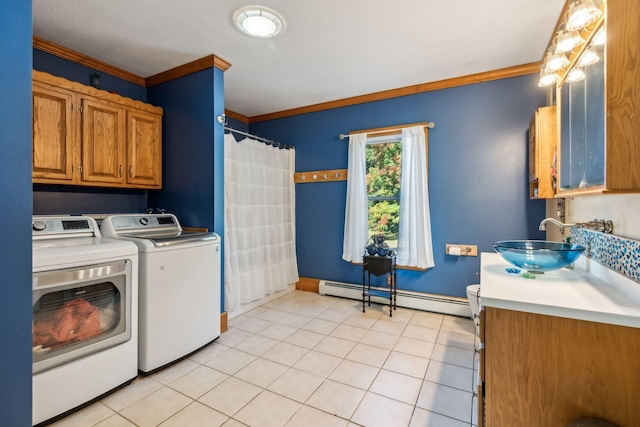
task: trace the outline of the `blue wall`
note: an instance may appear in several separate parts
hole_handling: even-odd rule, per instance
[[[545,104],[545,92],[537,87],[537,76],[530,75],[436,91],[251,124],[249,131],[296,147],[296,171],[303,171],[347,168],[348,143],[337,136],[348,131],[427,121],[435,121],[435,128],[429,130],[429,185],[433,244],[436,266],[426,272],[402,271],[398,272],[398,285],[400,289],[464,297],[466,285],[478,282],[479,257],[453,257],[445,255],[445,243],[459,243],[477,245],[479,251],[493,251],[491,243],[503,239],[545,238],[536,225],[545,215],[545,202],[528,200],[527,129],[535,109]],[[361,281],[361,268],[341,260],[346,188],[344,182],[296,184],[297,255],[300,276],[356,283]]]
[[[163,123],[163,189],[150,195],[149,200],[150,206],[162,208],[177,215],[185,226],[214,228],[213,202],[214,122],[214,69],[211,68],[148,88],[148,99],[151,104],[164,106]]]
[[[164,107],[163,126],[163,190],[149,193],[149,206],[162,208],[177,215],[184,226],[205,227],[223,236],[224,230],[224,160],[223,127],[214,118],[224,113],[224,90],[223,71],[214,67],[148,88],[148,99],[150,103]],[[221,286],[221,311],[224,311],[224,287]]]
[[[92,75],[97,72],[100,74],[100,88],[104,90],[110,91],[139,101],[146,102],[147,92],[146,87],[115,77],[111,75],[59,57],[33,48],[33,69],[41,71],[89,86],[93,85]]]
[[[0,3],[0,56],[2,60],[0,70],[0,92],[3,98],[0,104],[0,126],[2,133],[0,140],[0,199],[4,202],[3,216],[0,226],[0,254],[1,287],[0,310],[0,342],[2,346],[0,353],[0,425],[16,427],[31,426],[31,412],[32,395],[31,378],[32,366],[31,315],[32,311],[31,262],[31,145],[32,125],[31,92],[32,2],[15,1]]]
[[[143,212],[147,206],[147,191],[131,189],[114,189],[66,186],[43,184],[33,184],[33,214],[104,213]],[[30,47],[33,53],[33,69],[44,72],[86,85],[92,85],[91,77],[95,70],[84,66]],[[147,88],[101,72],[100,83],[101,89],[116,92],[121,95],[140,101],[146,102],[147,96]]]

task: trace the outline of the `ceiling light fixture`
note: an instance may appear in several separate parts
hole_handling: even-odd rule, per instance
[[[260,6],[247,6],[237,10],[233,15],[233,21],[236,27],[243,33],[259,38],[274,37],[284,29],[285,23],[281,15],[275,11],[266,7]]]

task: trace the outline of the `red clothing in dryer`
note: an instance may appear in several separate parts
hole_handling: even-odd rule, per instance
[[[36,346],[48,347],[78,341],[86,340],[101,333],[99,314],[98,309],[82,298],[78,298],[64,304],[55,314],[51,319],[37,322],[34,326],[33,333],[33,345]]]

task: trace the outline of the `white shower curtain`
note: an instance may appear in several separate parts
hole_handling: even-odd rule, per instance
[[[295,244],[295,189],[293,180],[295,160],[295,149],[278,149],[255,140],[247,138],[237,142],[231,134],[226,134],[224,140],[225,174],[225,259],[224,282],[226,311],[233,312],[243,305],[260,299],[274,292],[280,291],[299,280]]]

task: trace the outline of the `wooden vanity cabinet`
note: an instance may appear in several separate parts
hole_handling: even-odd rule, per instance
[[[557,115],[555,106],[540,107],[535,112],[529,128],[529,186],[531,199],[542,199],[553,198],[555,194],[555,179],[552,173],[552,166],[557,143]]]
[[[162,156],[162,144],[161,127],[162,109],[157,107],[41,72],[33,71],[33,182],[124,188],[161,188]]]
[[[624,427],[639,426],[640,388],[640,329],[635,328],[490,307],[484,307],[482,320],[484,349],[481,359],[480,373],[483,380],[480,391],[483,396],[479,398],[479,426],[490,427],[514,426],[525,427],[565,427],[570,421],[582,417],[600,418]]]

